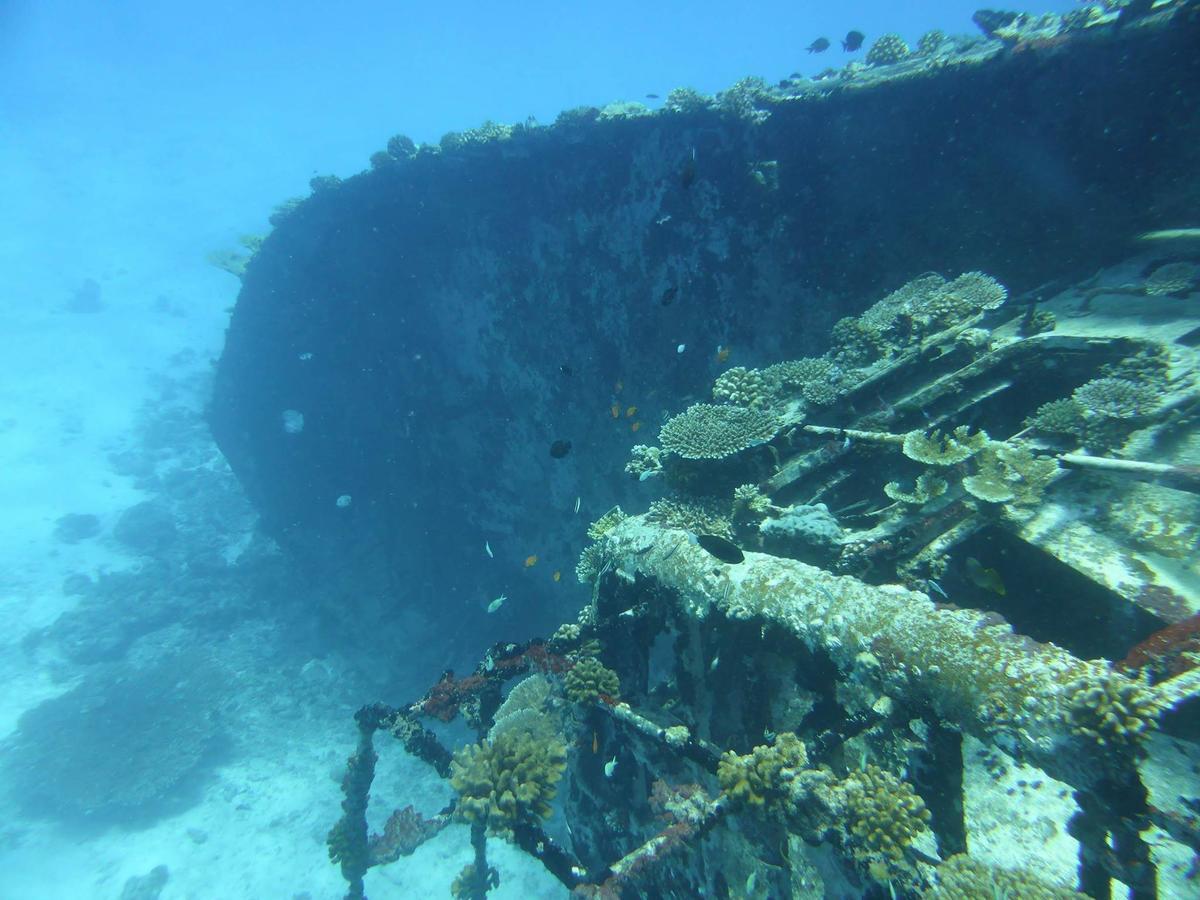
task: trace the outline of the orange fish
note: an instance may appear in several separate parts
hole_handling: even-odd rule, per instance
[[[561,571],[557,570],[553,572],[552,578],[555,582],[559,582],[561,579]]]
[[[634,421],[630,426],[630,430],[633,432],[637,432],[640,427],[640,422]]]
[[[618,404],[613,404],[610,409],[611,414],[612,418],[617,419],[620,415],[620,408]]]
[[[527,568],[534,566],[538,560],[538,555],[529,555],[524,561],[524,566]]]
[[[632,418],[637,412],[638,407],[634,406],[630,406],[626,409],[625,414],[626,418]]]
[[[727,347],[723,347],[719,346],[716,353],[716,358],[717,362],[726,362],[731,353],[731,349]]]

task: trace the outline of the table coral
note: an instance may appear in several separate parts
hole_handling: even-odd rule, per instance
[[[736,406],[720,406],[709,404],[694,404],[684,412],[673,417],[662,427],[659,438],[663,449],[687,459],[723,459],[755,445],[769,441],[779,431],[780,423],[776,417],[765,412]]]
[[[1145,415],[1153,411],[1158,404],[1154,390],[1148,386],[1122,378],[1105,377],[1091,380],[1074,391],[1072,397],[1084,409],[1084,413],[1103,418],[1128,419]]]
[[[929,433],[918,430],[909,432],[905,435],[903,443],[903,454],[911,459],[929,465],[951,466],[965,461],[987,446],[988,438],[985,432],[981,431],[971,434],[967,426],[958,426],[951,434],[945,435],[936,430]]]

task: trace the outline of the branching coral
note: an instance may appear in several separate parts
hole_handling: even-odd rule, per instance
[[[864,366],[888,354],[890,346],[881,329],[865,321],[860,317],[844,317],[834,324],[831,333],[831,341],[834,357],[842,364],[848,366]]]
[[[923,293],[915,293],[901,308],[903,313],[919,331],[924,332],[937,328],[945,328],[965,321],[976,314],[1000,306],[1007,297],[1007,290],[994,279],[981,272],[969,272],[961,275],[952,281],[933,288]],[[973,341],[975,346],[983,346],[989,334],[982,329],[982,335],[967,333],[967,341]]]
[[[694,404],[688,410],[671,418],[660,430],[660,442],[663,449],[688,459],[723,459],[758,444],[771,440],[779,430],[780,424],[776,417],[764,412],[736,406],[720,406],[708,404]]]
[[[754,747],[750,754],[739,755],[730,750],[724,753],[718,765],[718,780],[723,791],[736,803],[760,807],[771,801],[778,801],[787,797],[790,783],[807,762],[807,753],[804,745],[793,732],[777,735],[772,745],[761,745]]]
[[[401,134],[397,134],[388,139],[387,146],[387,153],[396,160],[408,159],[416,155],[417,151],[417,147],[414,141],[410,138]]]
[[[1105,377],[1090,381],[1075,390],[1072,396],[1087,414],[1103,418],[1128,419],[1150,414],[1157,405],[1157,398],[1152,388],[1123,378]]]
[[[689,87],[681,87],[670,90],[664,102],[664,109],[672,112],[685,114],[698,112],[708,109],[713,103],[712,98]]]
[[[784,390],[798,389],[805,400],[815,405],[829,405],[839,396],[844,373],[836,363],[824,357],[812,357],[777,363],[764,370],[764,375]]]
[[[716,380],[713,387],[713,395],[716,400],[747,407],[761,409],[767,407],[770,402],[770,384],[764,372],[742,367],[732,367],[720,375]]]
[[[484,823],[491,833],[508,834],[514,824],[548,818],[551,814],[550,802],[556,795],[558,783],[565,769],[566,755],[564,746],[558,741],[540,740],[527,733],[509,731],[494,740],[468,746],[457,752],[451,765],[451,783],[459,795],[456,813],[462,820]]]
[[[727,504],[716,501],[705,501],[675,497],[653,500],[646,515],[647,521],[670,528],[676,528],[696,533],[713,534],[728,538],[732,536],[732,526],[729,516],[729,508]]]
[[[733,497],[735,514],[748,513],[752,516],[760,518],[768,514],[773,507],[770,498],[766,495],[754,484],[744,484],[735,488]]]
[[[588,537],[594,541],[600,539],[628,516],[621,510],[620,506],[615,506],[590,525],[587,532]]]
[[[1164,388],[1168,379],[1171,356],[1169,349],[1164,344],[1155,344],[1138,351],[1133,355],[1102,366],[1099,372],[1100,376],[1121,378],[1151,387],[1157,390]]]
[[[1059,399],[1042,404],[1031,417],[1027,418],[1025,425],[1042,434],[1066,436],[1081,440],[1084,434],[1086,422],[1082,405],[1075,399]]]
[[[658,474],[662,471],[662,452],[660,448],[639,444],[631,447],[631,460],[625,465],[625,472],[635,476],[640,480],[644,480]]]
[[[763,78],[750,76],[739,80],[726,90],[717,94],[717,105],[723,112],[757,124],[766,120],[770,115],[769,110],[762,108],[764,100],[770,99],[770,90]]]
[[[576,572],[577,580],[582,584],[592,584],[603,570],[608,561],[602,543],[591,543],[581,553],[576,566]]]

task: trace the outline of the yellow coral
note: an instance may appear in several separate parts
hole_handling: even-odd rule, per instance
[[[1068,718],[1074,732],[1092,739],[1099,745],[1138,746],[1157,725],[1157,720],[1163,709],[1162,703],[1148,688],[1146,682],[1112,672],[1080,677],[1067,685],[1066,691],[1070,699]]]
[[[596,659],[588,657],[582,659],[569,670],[565,679],[565,689],[567,697],[573,702],[582,704],[593,703],[602,696],[615,698],[619,696],[619,679],[615,672],[605,666]]]
[[[557,785],[566,767],[566,748],[556,740],[545,740],[523,731],[512,731],[498,735],[495,740],[468,746],[456,753],[451,765],[451,784],[459,793],[456,815],[469,822],[484,822],[493,833],[506,834],[518,822],[549,818],[552,812],[550,802],[556,796]]]
[[[718,765],[718,779],[723,790],[730,799],[738,803],[747,803],[753,806],[762,806],[769,800],[782,799],[786,794],[788,785],[807,761],[806,748],[793,732],[777,735],[773,745],[757,745],[750,754],[739,755],[732,751],[724,753]]]
[[[854,773],[847,778],[843,786],[848,817],[847,832],[856,855],[870,862],[880,863],[888,871],[894,872],[903,868],[905,863],[905,850],[916,836],[926,829],[930,814],[921,799],[908,784],[886,770],[870,765],[863,771]]]
[[[937,869],[937,885],[921,894],[925,900],[974,900],[985,897],[1009,897],[1027,900],[1068,900],[1087,896],[1072,890],[1045,883],[1027,871],[996,868],[975,860],[965,854],[957,854],[945,860]]]

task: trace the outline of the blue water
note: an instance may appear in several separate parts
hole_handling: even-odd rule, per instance
[[[386,648],[392,683],[372,681],[370,660],[345,660],[334,653],[335,614],[299,612],[271,591],[277,562],[264,555],[262,582],[245,589],[202,573],[204,560],[245,554],[254,516],[203,430],[207,379],[240,285],[205,259],[246,233],[265,232],[271,209],[320,174],[353,175],[398,131],[422,142],[490,120],[551,122],[564,108],[665,95],[682,84],[713,93],[750,74],[771,80],[845,63],[837,41],[849,28],[916,39],[930,28],[972,33],[972,2],[893,2],[716,4],[707,2],[629,3],[347,3],[7,2],[0,11],[0,544],[0,737],[12,736],[23,713],[64,696],[64,706],[48,708],[45,739],[60,748],[95,741],[58,768],[10,770],[0,806],[0,898],[119,898],[131,878],[149,875],[164,897],[338,897],[345,886],[326,856],[325,833],[338,815],[340,767],[353,746],[352,711],[391,687],[399,700],[436,679],[443,660],[431,645]],[[162,676],[234,733],[200,728],[203,752],[185,760],[164,801],[142,806],[79,801],[37,779],[77,780],[83,795],[92,775],[167,757],[166,750],[129,749],[127,729],[156,728],[147,704],[175,702],[129,673],[151,670],[170,660]],[[114,533],[123,511],[180,482],[189,487],[193,514],[211,502],[212,521],[182,535],[207,534],[214,546],[172,549],[209,588],[160,580],[157,593],[123,593],[113,573],[138,572],[137,592],[155,583],[157,570]],[[452,829],[371,884],[371,897],[441,896],[470,855],[462,829]],[[432,812],[449,798],[447,787],[392,747],[375,792],[384,806],[416,801]],[[495,843],[503,897],[564,896],[562,889],[529,861]],[[99,536],[65,540],[63,515],[95,515]],[[98,703],[111,703],[119,734],[93,718],[76,733],[69,722]],[[835,43],[824,55],[802,49],[820,35]],[[1046,2],[1042,11],[1066,11],[1076,3]]]

